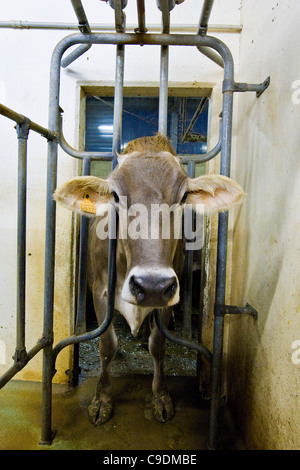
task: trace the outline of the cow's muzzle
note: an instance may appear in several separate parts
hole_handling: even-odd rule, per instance
[[[176,292],[177,288],[177,281],[175,276],[171,277],[171,278],[143,276],[136,276],[132,275],[129,281],[130,290],[132,294],[136,299],[138,305],[145,306],[163,306],[167,305],[169,301],[173,298]]]
[[[178,279],[175,273],[171,268],[159,270],[151,270],[138,268],[134,268],[129,274],[123,290],[123,299],[142,307],[164,307],[173,305],[179,301],[179,286]]]

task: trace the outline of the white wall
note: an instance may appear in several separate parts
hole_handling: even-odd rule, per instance
[[[47,128],[48,108],[49,68],[52,51],[60,39],[74,32],[0,29],[0,90],[2,103]],[[14,123],[0,116],[0,157],[1,165],[0,182],[4,196],[0,198],[1,222],[0,258],[1,262],[0,303],[0,338],[1,350],[5,349],[0,358],[0,374],[4,373],[11,364],[15,346],[16,274],[16,201],[17,141],[13,127]],[[45,201],[47,145],[45,139],[31,132],[29,143],[28,172],[28,228],[27,263],[28,267],[26,341],[28,351],[42,335],[44,271]],[[115,46],[93,46],[87,53],[62,72],[61,95],[61,106],[64,110],[64,133],[70,145],[78,147],[78,118],[79,98],[76,82],[98,81],[101,85],[114,80]],[[72,215],[66,211],[58,209],[58,217],[55,305],[55,343],[70,334],[74,312],[73,241]],[[170,81],[184,83],[209,83],[213,89],[211,116],[211,146],[216,143],[218,131],[218,116],[221,110],[221,90],[222,70],[196,50],[184,47],[178,47],[170,50]],[[77,22],[71,3],[57,0],[46,1],[30,0],[12,0],[0,4],[0,21],[15,20],[49,22]],[[132,82],[159,82],[159,47],[126,47],[125,83]],[[211,24],[240,24],[240,0],[232,0],[225,2],[217,0],[211,18]],[[184,4],[177,6],[171,14],[171,23],[197,25],[202,6],[198,0],[187,0]],[[114,13],[107,3],[97,0],[83,0],[88,19],[92,23],[114,23]],[[59,151],[59,182],[66,180],[77,172],[77,161]],[[34,380],[41,380],[41,353],[15,377]],[[68,351],[64,351],[59,356],[55,381],[67,381],[64,371],[70,367],[70,356]],[[146,22],[150,24],[161,24],[161,18],[154,1],[146,0]],[[227,44],[238,61],[239,34],[214,34]],[[125,11],[128,23],[137,23],[135,2],[130,2]]]
[[[244,0],[242,13],[243,21],[240,48],[240,81],[259,82],[271,75],[271,85],[258,100],[250,93],[237,96],[237,136],[233,162],[233,174],[243,186],[247,194],[246,201],[237,215],[233,236],[233,261],[231,285],[232,291],[231,302],[236,305],[243,305],[249,301],[258,311],[258,321],[248,318],[232,318],[230,322],[228,371],[230,404],[248,446],[253,449],[300,449],[300,443],[300,372],[299,356],[300,342],[300,283],[299,253],[300,247],[300,168],[299,164],[300,136],[299,130],[300,114],[299,94],[293,85],[300,89],[300,61],[297,46],[300,40],[299,20],[300,6],[298,1],[279,2],[274,0],[257,1]],[[298,355],[294,348],[298,343]]]

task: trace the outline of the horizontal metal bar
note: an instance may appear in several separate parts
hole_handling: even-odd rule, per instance
[[[233,80],[224,80],[223,83],[223,92],[227,91],[238,92],[256,92],[257,97],[259,97],[265,90],[269,85],[270,83],[270,77],[266,77],[268,78],[263,82],[259,84],[238,83]]]
[[[227,314],[248,314],[252,316],[256,319],[258,318],[258,314],[257,310],[248,303],[243,307],[242,307],[227,305],[216,304],[215,307],[215,313],[214,311],[215,316],[219,316],[222,317]]]
[[[155,320],[158,327],[161,332],[168,340],[173,342],[179,345],[187,347],[195,350],[199,353],[202,354],[211,364],[212,358],[212,353],[206,348],[202,345],[189,340],[186,340],[177,336],[171,334],[169,331],[162,322],[161,319],[160,310],[155,308],[154,312]]]
[[[18,124],[22,124],[26,122],[28,123],[30,129],[37,133],[38,133],[49,140],[53,140],[57,142],[58,138],[57,134],[35,123],[25,116],[16,112],[5,106],[1,104],[0,105],[0,114],[12,120]]]
[[[61,40],[56,49],[61,49],[61,54],[69,47],[76,44],[102,44],[125,45],[154,45],[177,46],[181,46],[210,47],[216,50],[223,56],[228,59],[231,54],[227,46],[223,42],[216,38],[210,36],[206,36],[183,34],[147,34],[119,33],[95,33],[86,35],[77,34],[71,35]]]
[[[16,20],[11,20],[9,21],[0,21],[0,28],[9,29],[25,29],[48,30],[78,30],[78,24],[74,23],[44,22],[39,22]],[[239,33],[243,30],[243,25],[225,24],[210,24],[208,27],[208,32],[213,33]],[[170,24],[170,31],[174,33],[176,32],[187,33],[197,33],[198,29],[196,26],[187,24]],[[89,23],[90,27],[93,32],[115,32],[115,24]],[[153,33],[159,33],[161,30],[161,24],[147,24],[147,31]],[[137,26],[136,24],[131,23],[126,25],[126,30],[131,32],[136,30]]]
[[[75,149],[69,145],[66,141],[61,129],[60,131],[59,144],[64,151],[73,157],[80,159],[89,158],[90,160],[107,161],[112,161],[114,157],[114,152],[102,152],[80,151]],[[181,158],[181,163],[185,164],[189,162],[189,161],[193,161],[195,164],[204,163],[210,160],[216,156],[221,150],[221,124],[220,129],[219,138],[217,143],[214,148],[205,154],[197,155],[184,155],[178,154],[177,156]],[[62,125],[62,119],[61,121],[61,127]]]

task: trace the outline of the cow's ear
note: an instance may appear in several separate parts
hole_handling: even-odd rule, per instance
[[[186,203],[195,205],[195,209],[201,212],[210,213],[218,211],[225,211],[229,209],[233,206],[241,202],[245,193],[244,192],[240,185],[233,180],[227,177],[219,175],[205,175],[193,179],[189,179],[187,193]]]
[[[107,204],[111,197],[111,192],[108,181],[92,176],[81,176],[73,179],[67,182],[57,189],[54,194],[54,199],[68,209],[81,214],[82,215],[92,216],[101,215],[103,212],[103,205]]]

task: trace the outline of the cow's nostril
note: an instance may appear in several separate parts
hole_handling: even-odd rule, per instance
[[[142,286],[142,282],[140,281],[133,275],[131,277],[129,282],[130,290],[132,294],[136,299],[139,303],[140,302],[144,299],[145,295],[145,294],[144,290]]]
[[[177,282],[176,277],[174,277],[167,281],[167,286],[165,286],[165,289],[163,294],[165,298],[170,299],[174,296],[177,288]]]

